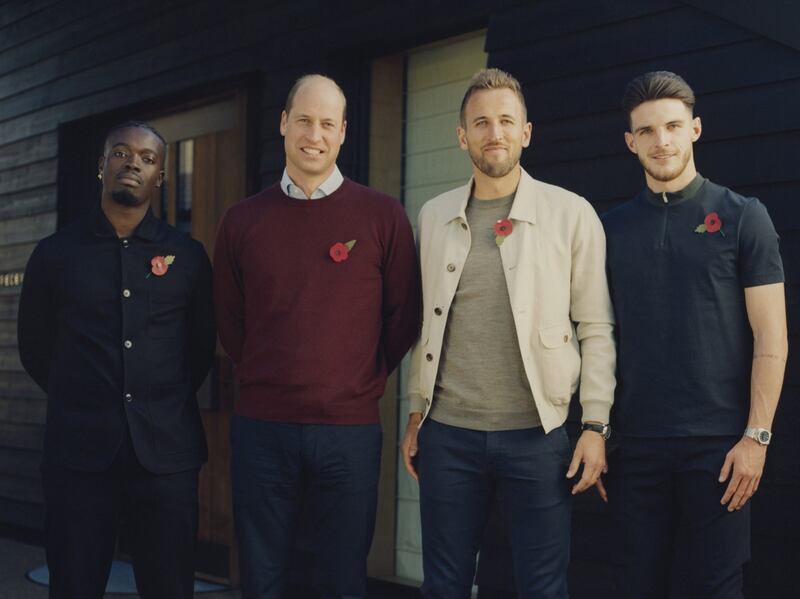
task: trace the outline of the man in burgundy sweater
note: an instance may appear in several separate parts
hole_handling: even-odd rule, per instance
[[[323,597],[364,597],[366,592],[366,558],[373,535],[381,445],[378,403],[388,377],[418,336],[420,312],[419,274],[412,231],[401,203],[343,177],[335,164],[346,130],[344,94],[335,82],[318,74],[300,78],[290,90],[280,124],[286,152],[286,168],[281,182],[230,208],[220,224],[214,258],[214,289],[220,339],[236,365],[240,394],[231,426],[234,510],[241,560],[243,599],[285,598],[288,559],[300,509],[313,516],[315,558],[312,581]]]

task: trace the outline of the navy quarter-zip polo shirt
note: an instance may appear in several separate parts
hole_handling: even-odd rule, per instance
[[[647,188],[627,203],[605,214],[602,219],[607,237],[607,266],[609,283],[617,324],[618,384],[612,425],[623,435],[646,437],[737,435],[743,432],[748,417],[753,339],[745,305],[744,288],[782,282],[784,278],[776,232],[764,206],[757,199],[744,197],[698,176],[679,193],[654,193]]]

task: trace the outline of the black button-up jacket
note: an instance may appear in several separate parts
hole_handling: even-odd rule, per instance
[[[127,422],[138,460],[149,471],[165,474],[198,467],[207,459],[207,447],[195,394],[211,366],[215,345],[210,264],[203,246],[147,212],[131,238],[119,239],[98,204],[91,213],[38,243],[25,271],[18,318],[18,338],[22,365],[49,396],[43,458],[48,462],[84,471],[102,471],[110,466],[121,443]],[[175,256],[166,273],[159,276],[151,272],[151,259],[157,256]]]

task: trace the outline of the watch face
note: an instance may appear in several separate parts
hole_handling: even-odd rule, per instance
[[[768,444],[771,438],[771,435],[769,431],[763,430],[758,433],[758,439],[760,443],[764,444]]]

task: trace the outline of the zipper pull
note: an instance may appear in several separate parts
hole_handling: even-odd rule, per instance
[[[665,191],[662,192],[662,197],[665,204],[668,204],[668,199]]]

